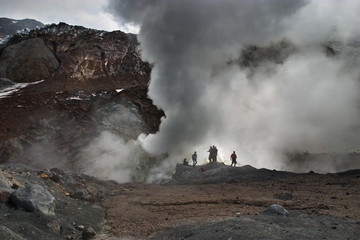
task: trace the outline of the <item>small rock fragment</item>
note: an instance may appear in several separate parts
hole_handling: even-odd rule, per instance
[[[84,226],[82,225],[78,225],[76,228],[81,231],[85,230],[84,229]]]
[[[0,189],[0,203],[6,203],[10,201],[11,192],[6,189]]]
[[[82,238],[86,240],[90,239],[94,237],[95,237],[96,233],[94,229],[90,227],[86,227],[86,229],[85,227],[82,234]]]

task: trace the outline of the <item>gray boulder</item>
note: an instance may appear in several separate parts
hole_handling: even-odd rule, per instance
[[[263,213],[263,214],[272,215],[280,215],[287,216],[289,214],[287,210],[282,206],[278,204],[273,204],[267,208]]]
[[[41,38],[35,38],[31,39],[25,40],[15,44],[11,45],[4,48],[0,56],[0,77],[9,79],[15,82],[33,82],[48,78],[58,69],[59,63],[55,56],[45,44]]]
[[[55,199],[46,189],[41,186],[37,184],[32,184],[20,189],[19,189],[12,193],[11,198],[12,203],[16,206],[24,209],[31,212],[38,211],[44,214],[49,215],[55,215],[54,209],[55,207]]]

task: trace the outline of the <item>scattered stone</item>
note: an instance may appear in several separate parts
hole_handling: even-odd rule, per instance
[[[9,190],[5,189],[0,189],[0,203],[6,203],[10,201],[11,192]]]
[[[0,239],[4,239],[19,240],[25,240],[24,238],[14,232],[10,229],[5,226],[1,225],[0,226]]]
[[[55,173],[59,175],[63,175],[66,173],[64,171],[58,168],[53,168],[49,170],[54,174]]]
[[[41,178],[45,179],[49,179],[49,175],[45,173],[41,173]]]
[[[24,188],[25,186],[15,179],[11,179],[12,185],[12,189],[15,189]]]
[[[11,198],[12,203],[16,206],[24,209],[31,212],[38,211],[43,213],[47,215],[55,215],[54,209],[55,207],[55,199],[46,189],[41,186],[37,184],[31,184],[24,188],[19,189],[12,193]]]
[[[60,233],[63,234],[67,234],[72,233],[73,230],[74,232],[74,227],[69,223],[63,223],[60,227]]]
[[[78,225],[76,228],[81,231],[83,231],[85,227],[82,225]]]
[[[287,210],[282,206],[278,204],[273,204],[267,208],[263,213],[263,214],[272,215],[280,215],[287,216],[289,214]]]
[[[53,175],[49,178],[55,182],[60,182],[60,177],[57,175]]]
[[[90,199],[90,195],[88,191],[85,189],[80,189],[76,190],[76,192],[70,195],[74,198],[77,199],[89,200]]]
[[[12,183],[5,175],[3,172],[0,172],[0,187],[5,188],[11,188],[13,184]]]
[[[95,237],[96,233],[94,229],[90,227],[86,227],[85,229],[84,227],[84,230],[82,234],[82,238],[85,240],[91,239],[91,238]]]
[[[61,227],[60,223],[56,220],[53,221],[47,224],[48,227],[52,229],[55,233],[60,234],[61,232]]]

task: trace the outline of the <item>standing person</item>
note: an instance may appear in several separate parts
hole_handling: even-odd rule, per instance
[[[213,148],[211,145],[209,151],[208,149],[209,155],[209,159],[208,157],[210,163],[211,161],[212,163],[213,157],[213,152],[214,154]]]
[[[232,161],[231,166],[234,164],[234,168],[237,162],[236,160],[237,158],[237,156],[235,152],[234,150],[230,157]]]
[[[196,150],[192,156],[193,166],[194,168],[197,163],[197,155]]]
[[[213,145],[213,161],[216,162],[217,162],[217,156],[218,150],[215,145],[214,147]]]

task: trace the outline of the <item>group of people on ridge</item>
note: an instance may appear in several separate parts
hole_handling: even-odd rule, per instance
[[[210,149],[208,150],[209,154],[209,158],[208,158],[210,162],[217,162],[217,158],[218,148],[217,150],[216,146],[210,146]],[[235,168],[237,161],[237,156],[234,150],[230,157],[231,162],[232,160],[231,166],[234,166]],[[197,155],[196,150],[192,156],[193,166],[194,167],[195,167],[197,163]],[[187,162],[186,157],[183,161],[184,166],[185,165],[189,165],[188,160]]]
[[[210,162],[217,162],[217,158],[218,148],[217,150],[216,146],[210,146],[210,149],[208,150],[209,154],[209,158],[208,158]]]

